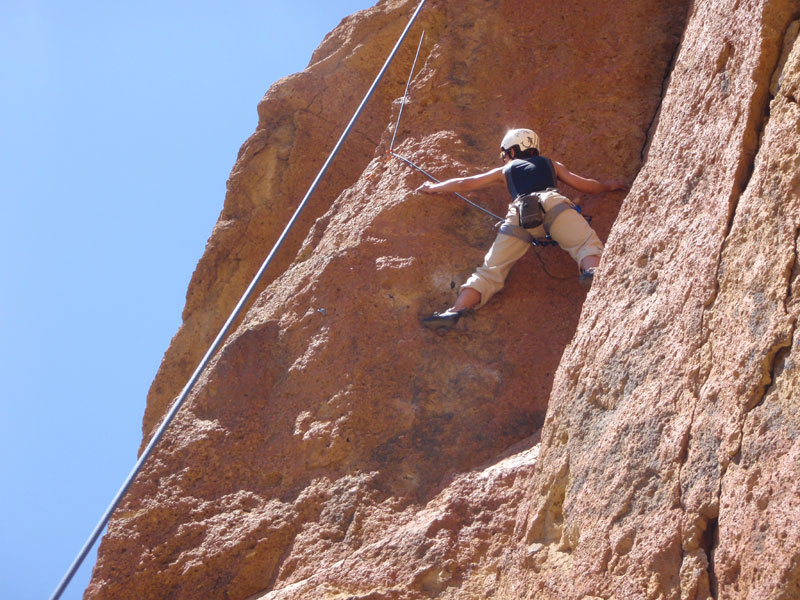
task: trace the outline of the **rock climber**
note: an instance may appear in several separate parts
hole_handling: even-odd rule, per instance
[[[484,261],[462,286],[454,305],[442,313],[436,313],[423,320],[424,325],[435,328],[448,328],[454,326],[465,312],[484,305],[501,288],[513,264],[523,256],[534,239],[544,238],[547,234],[577,262],[580,272],[579,279],[585,286],[590,286],[604,247],[598,236],[569,200],[556,190],[558,179],[581,192],[594,194],[627,189],[627,185],[621,180],[600,181],[575,175],[558,161],[539,155],[539,137],[531,129],[513,129],[506,134],[501,143],[501,159],[504,165],[475,176],[455,178],[436,184],[428,182],[420,186],[416,191],[428,194],[474,191],[495,184],[505,183],[513,199],[505,219],[492,246],[486,255]]]

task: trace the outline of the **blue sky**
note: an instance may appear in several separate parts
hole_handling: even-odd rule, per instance
[[[0,200],[4,230],[0,238],[0,257],[4,281],[0,302],[0,539],[0,599],[20,600],[49,598],[135,462],[147,391],[170,340],[178,328],[188,282],[223,204],[226,180],[241,145],[257,124],[256,104],[274,80],[304,68],[321,39],[347,15],[375,4],[372,0],[311,0],[304,3],[236,0],[224,2],[166,0],[116,3],[85,0],[3,0],[0,4]],[[96,548],[62,598],[81,598],[96,556]]]

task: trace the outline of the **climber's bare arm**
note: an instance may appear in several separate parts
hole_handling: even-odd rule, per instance
[[[505,177],[503,173],[503,167],[499,167],[485,173],[468,177],[455,178],[439,183],[426,182],[415,191],[428,194],[438,193],[465,192],[480,189],[498,183],[505,183]]]
[[[622,180],[606,180],[602,181],[589,178],[582,177],[571,172],[561,163],[557,161],[553,161],[558,179],[575,189],[581,192],[593,194],[611,191],[628,189],[627,184]]]

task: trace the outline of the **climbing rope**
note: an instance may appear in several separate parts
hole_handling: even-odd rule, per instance
[[[399,127],[400,121],[407,98],[412,76],[415,69],[416,65],[425,35],[424,29],[421,34],[420,38],[411,69],[404,92],[403,100],[401,104],[395,128],[390,145],[390,153],[392,152]]]
[[[532,244],[534,247],[534,253],[541,265],[542,269],[547,276],[554,280],[563,281],[574,280],[574,275],[570,276],[558,276],[551,273],[548,268],[537,247],[543,244]],[[552,245],[558,245],[557,242],[552,241]],[[551,245],[550,243],[547,245]]]
[[[391,151],[391,155],[407,164],[418,171],[423,174],[431,180],[437,183],[441,183],[441,181],[420,167],[409,160]],[[458,193],[453,192],[455,195],[472,206],[490,216],[500,222],[504,221],[505,219],[497,215],[473,202]]]
[[[395,127],[389,149],[387,154],[400,160],[436,183],[441,183],[441,181],[408,159],[394,152],[394,145],[398,131],[404,107],[407,101],[409,87],[424,38],[425,32],[423,31],[419,41],[415,57],[408,78]],[[492,217],[499,222],[506,220],[464,197],[463,195],[454,192],[454,195],[467,203],[477,209]]]
[[[248,302],[257,285],[323,177],[385,73],[427,0],[422,0],[419,4],[353,116],[285,228],[241,298],[179,396],[175,400],[129,475],[107,509],[53,594],[50,600],[58,600],[64,592],[110,519],[111,515],[118,506],[151,453],[226,337],[230,329]]]

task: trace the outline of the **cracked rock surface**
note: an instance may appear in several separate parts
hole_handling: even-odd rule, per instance
[[[798,480],[798,391],[792,356],[797,310],[793,295],[799,225],[798,111],[792,95],[797,82],[796,3],[730,1],[693,3],[644,165],[613,228],[602,268],[585,305],[578,329],[559,366],[543,433],[542,451],[519,533],[528,548],[518,552],[518,566],[506,587],[508,597],[623,598],[797,598],[800,571]]]
[[[386,156],[416,44],[407,43],[266,278],[254,301],[167,432],[108,526],[87,598],[274,600],[304,599],[701,600],[708,598],[791,599],[800,597],[800,406],[797,345],[800,208],[800,5],[786,0],[635,0],[618,4],[566,0],[557,7],[500,0],[462,3],[430,0],[419,21],[427,36],[394,149],[441,179],[496,167],[498,141],[511,125],[537,129],[545,153],[581,175],[632,180],[631,192],[592,197],[561,189],[582,205],[607,247],[592,288],[586,293],[568,256],[556,248],[531,251],[514,269],[503,292],[444,336],[421,328],[418,319],[447,306],[496,235],[486,217],[454,198],[417,196],[422,175]],[[417,0],[386,0],[347,19],[321,43],[306,71],[273,84],[258,107],[259,123],[233,168],[222,213],[189,287],[183,325],[173,340],[150,392],[143,425],[145,443],[273,244],[415,8]],[[508,193],[500,188],[469,196],[494,212],[504,212]]]

